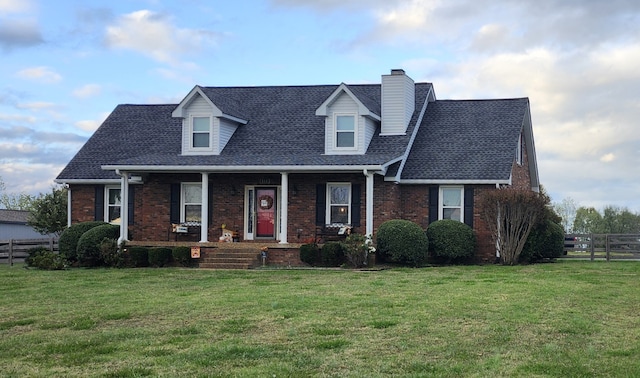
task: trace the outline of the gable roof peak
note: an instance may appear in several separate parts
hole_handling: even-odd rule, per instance
[[[328,107],[343,93],[349,96],[358,106],[358,113],[362,116],[368,116],[377,120],[380,120],[380,115],[377,113],[378,109],[371,109],[370,106],[365,105],[365,102],[369,103],[369,100],[355,94],[351,87],[343,82],[342,82],[322,104],[316,109],[316,115],[321,116],[328,116]]]

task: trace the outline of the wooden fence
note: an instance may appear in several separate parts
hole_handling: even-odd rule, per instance
[[[54,252],[58,252],[58,238],[50,237],[51,238],[28,239],[20,239],[0,240],[0,263],[7,263],[12,266],[14,262],[23,262],[28,255],[29,250],[36,247],[44,247]]]
[[[564,248],[565,254],[562,258],[571,258],[582,259],[589,258],[592,262],[596,259],[617,260],[640,260],[640,234],[566,234]]]

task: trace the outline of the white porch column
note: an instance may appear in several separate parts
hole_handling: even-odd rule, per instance
[[[118,240],[118,244],[128,241],[128,194],[129,189],[128,174],[127,172],[120,172],[121,177],[120,200],[120,236]]]
[[[281,210],[280,244],[288,244],[288,172],[281,172],[281,194],[280,205]]]
[[[374,174],[365,170],[366,182],[366,228],[365,235],[369,238],[373,236],[374,224],[373,226],[374,210],[373,192],[374,190]]]
[[[200,242],[204,243],[208,242],[208,211],[209,207],[208,202],[208,173],[204,172],[202,173],[201,208],[201,238]]]
[[[66,184],[67,192],[67,202],[68,200],[67,209],[67,227],[71,227],[72,217],[72,200],[71,195],[72,195],[70,186]]]

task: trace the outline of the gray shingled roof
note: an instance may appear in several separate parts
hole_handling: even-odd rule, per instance
[[[518,140],[528,107],[528,98],[488,100],[440,100],[429,104],[405,166],[402,172],[401,179],[454,180],[508,180],[510,176]]]
[[[202,87],[203,92],[226,113],[248,120],[247,124],[239,127],[220,155],[181,156],[181,119],[170,117],[177,105],[119,105],[59,175],[56,180],[117,179],[115,173],[101,170],[101,165],[215,166],[332,165],[348,165],[383,164],[402,155],[405,151],[417,117],[417,111],[406,135],[398,136],[374,136],[366,155],[345,155],[333,156],[324,154],[324,118],[315,114],[316,108],[334,92],[338,85],[319,86],[241,87]],[[380,113],[380,85],[350,85],[349,87],[358,98],[375,112]],[[416,108],[420,109],[431,87],[430,83],[416,84]],[[242,111],[236,108],[242,104]]]
[[[416,109],[406,134],[398,136],[374,136],[365,155],[324,155],[324,117],[314,115],[316,110],[336,89],[338,85],[251,87],[201,87],[203,93],[226,114],[247,120],[247,125],[240,125],[220,155],[181,156],[182,120],[171,116],[178,104],[156,105],[119,105],[58,176],[57,181],[73,180],[118,179],[114,172],[100,169],[102,165],[141,166],[196,166],[221,167],[250,165],[255,166],[313,166],[380,165],[388,163],[404,155],[426,97],[432,87],[430,83],[417,83],[416,88]],[[402,179],[453,180],[495,180],[508,179],[513,161],[518,134],[528,107],[528,99],[449,101],[438,100],[429,104],[407,162],[402,172]],[[381,85],[348,85],[354,95],[374,113],[381,114]],[[400,165],[394,164],[391,169],[395,172]]]
[[[28,220],[29,211],[21,210],[16,210],[0,209],[0,223],[15,224],[26,224]]]

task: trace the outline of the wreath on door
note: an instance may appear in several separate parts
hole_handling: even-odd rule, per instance
[[[272,208],[273,204],[273,199],[271,196],[267,195],[263,195],[258,198],[258,203],[261,209],[263,210],[267,210]]]

